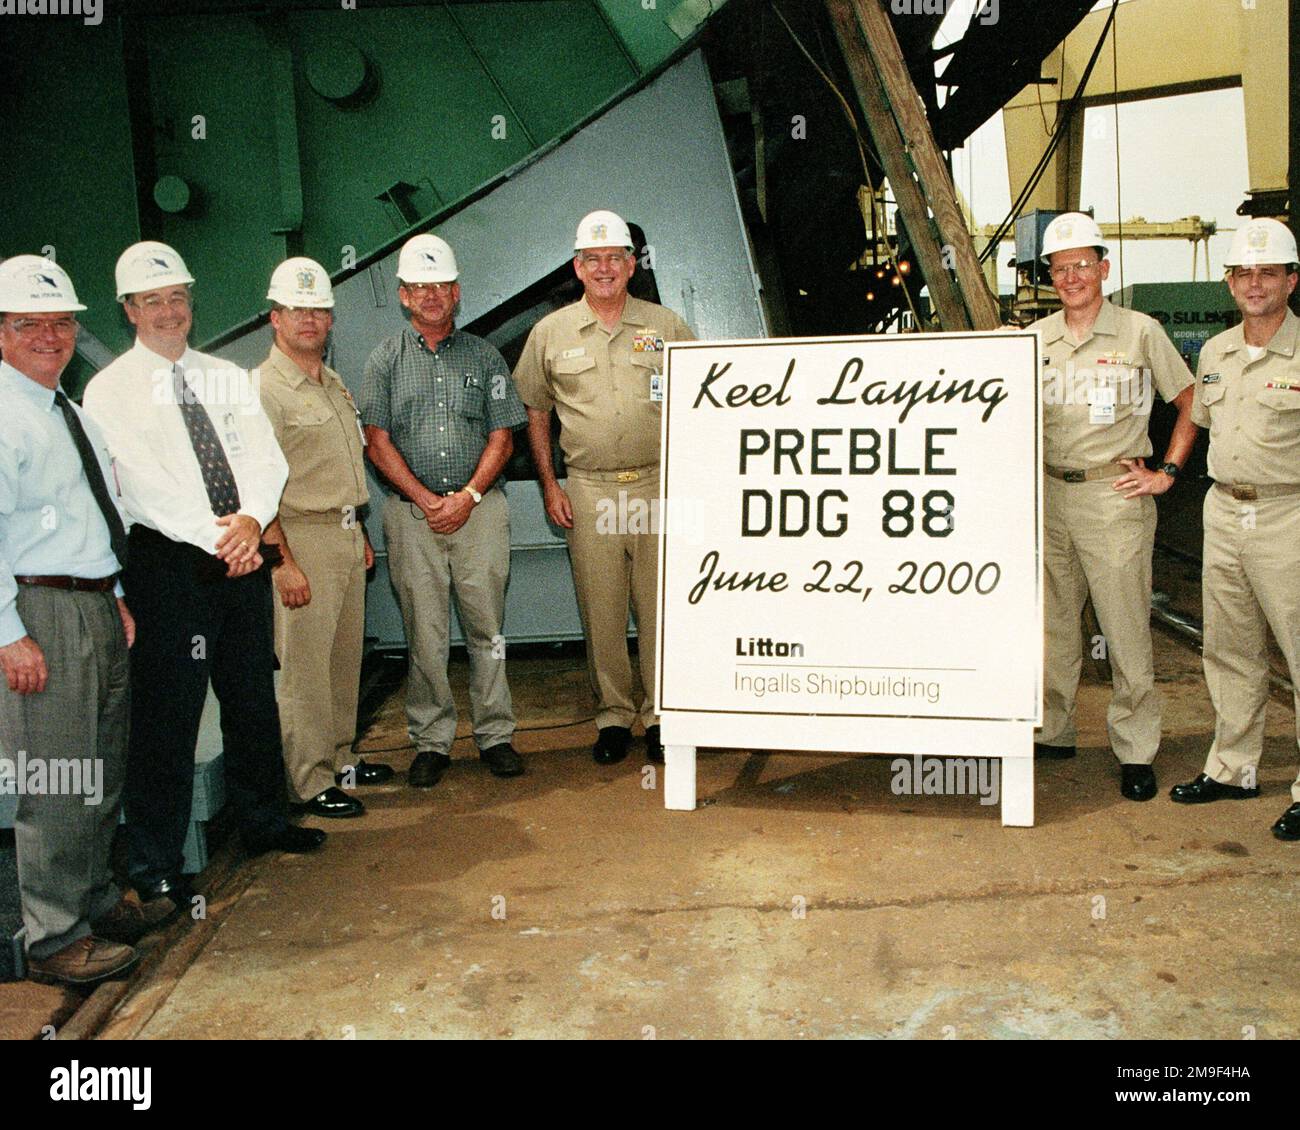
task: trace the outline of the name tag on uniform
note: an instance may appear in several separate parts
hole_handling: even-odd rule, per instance
[[[1088,390],[1089,414],[1089,422],[1093,425],[1102,425],[1113,424],[1115,419],[1116,391],[1113,387],[1095,387]]]
[[[586,352],[585,347],[575,347],[561,352],[561,359],[569,359],[584,356]]]
[[[653,403],[662,403],[664,399],[664,379],[662,375],[657,373],[650,376],[650,401]]]
[[[1206,373],[1202,378],[1202,384],[1212,384],[1219,383],[1221,379],[1220,373],[1216,372]]]
[[[664,351],[664,341],[662,337],[649,333],[638,333],[633,336],[632,351],[635,353],[660,352]]]
[[[238,456],[244,454],[244,446],[241,434],[237,426],[235,413],[227,413],[222,417],[223,425],[223,440],[228,453],[233,456]]]

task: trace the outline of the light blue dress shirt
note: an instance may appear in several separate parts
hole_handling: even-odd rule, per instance
[[[0,361],[0,646],[9,645],[27,634],[16,608],[17,586],[14,575],[66,575],[99,579],[117,573],[121,568],[112,550],[107,525],[91,490],[62,411],[54,403],[54,392]],[[116,498],[115,478],[101,431],[80,409],[75,409],[97,454],[110,496]]]

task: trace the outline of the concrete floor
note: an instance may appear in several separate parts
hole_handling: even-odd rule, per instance
[[[371,812],[361,820],[326,823],[331,840],[316,856],[266,858],[197,958],[172,985],[140,985],[104,1033],[157,1039],[221,1037],[920,1038],[1241,1038],[1250,1027],[1261,1040],[1300,1036],[1300,989],[1292,967],[1300,939],[1300,845],[1281,844],[1269,834],[1295,771],[1294,717],[1271,706],[1262,800],[1186,809],[1167,800],[1166,787],[1199,771],[1212,724],[1197,655],[1157,632],[1157,663],[1166,696],[1166,741],[1157,765],[1162,795],[1142,806],[1119,797],[1117,765],[1104,746],[1104,690],[1093,683],[1080,697],[1081,753],[1075,762],[1039,763],[1037,828],[1007,829],[975,798],[892,796],[888,759],[708,752],[699,757],[699,811],[666,812],[659,787],[645,788],[640,743],[626,763],[602,769],[590,761],[591,721],[518,735],[530,771],[517,781],[497,781],[474,758],[471,742],[438,788],[418,793],[401,783],[362,792]],[[575,721],[586,707],[584,672],[571,660],[515,662],[511,677],[522,727],[552,727]],[[389,701],[365,739],[371,749],[405,742],[399,695]],[[386,755],[403,770],[410,750]]]

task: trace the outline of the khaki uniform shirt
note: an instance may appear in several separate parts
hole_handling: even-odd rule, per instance
[[[1042,375],[1044,460],[1049,466],[1080,470],[1153,454],[1148,429],[1155,392],[1168,403],[1194,382],[1190,370],[1160,325],[1148,316],[1104,301],[1088,338],[1076,344],[1061,311],[1033,323],[1042,343]]]
[[[275,346],[260,368],[260,393],[262,404],[290,470],[281,500],[279,516],[285,519],[334,511],[352,513],[368,502],[359,417],[352,396],[337,373],[322,365],[322,383],[317,386],[299,366]]]
[[[1210,428],[1208,467],[1211,478],[1229,485],[1300,485],[1300,337],[1300,320],[1290,309],[1260,359],[1252,361],[1245,345],[1243,327],[1239,325],[1211,338],[1201,350],[1198,368],[1198,392],[1191,417],[1197,425]]]
[[[567,464],[578,470],[611,471],[655,465],[659,458],[664,342],[694,340],[694,335],[681,318],[665,307],[628,296],[620,321],[613,332],[606,330],[584,298],[543,318],[531,331],[513,376],[524,404],[542,411],[555,407],[561,424],[560,443]]]

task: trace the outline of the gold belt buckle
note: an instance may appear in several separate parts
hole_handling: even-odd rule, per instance
[[[1235,500],[1250,501],[1254,501],[1258,500],[1257,490],[1254,486],[1245,485],[1241,486],[1233,486],[1231,489],[1232,495]]]
[[[641,478],[639,471],[619,471],[616,476],[616,481],[620,483],[629,483],[637,481]]]

